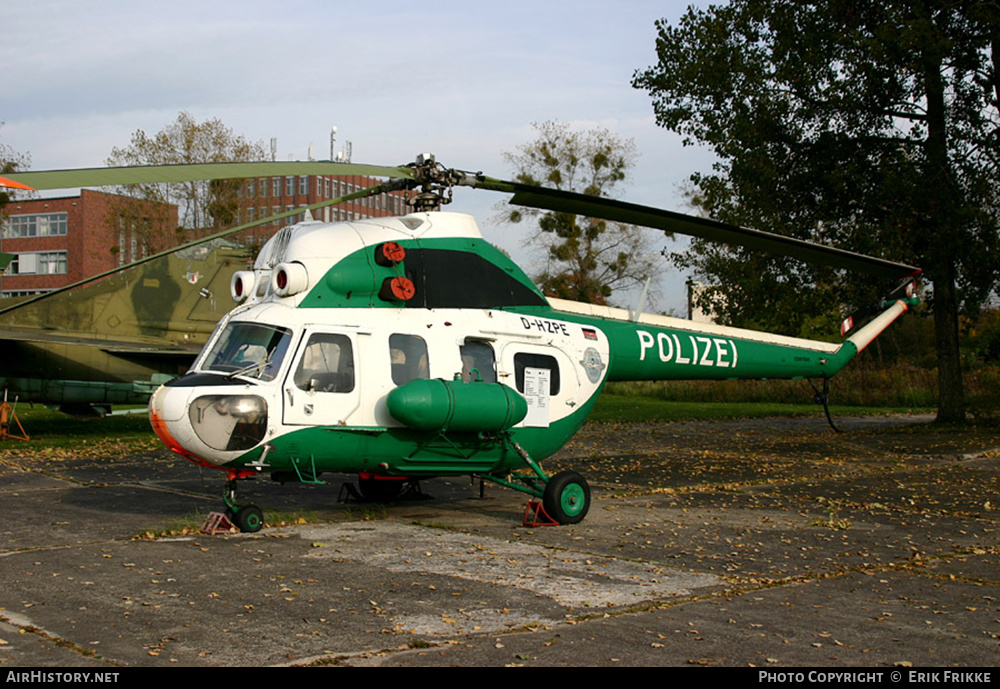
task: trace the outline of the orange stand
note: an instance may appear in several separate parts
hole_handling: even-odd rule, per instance
[[[29,438],[20,423],[11,405],[7,401],[0,404],[0,440],[7,438],[11,438],[28,441]],[[15,423],[20,435],[11,432],[11,423]]]

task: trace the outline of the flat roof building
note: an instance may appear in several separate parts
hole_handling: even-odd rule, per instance
[[[79,195],[55,198],[13,200],[5,207],[0,238],[0,252],[15,254],[15,258],[0,278],[0,297],[24,296],[53,290],[208,234],[349,194],[379,184],[381,180],[363,176],[304,175],[252,178],[234,181],[237,190],[229,217],[219,220],[220,228],[179,229],[178,206],[85,189]],[[399,191],[360,199],[313,211],[314,219],[326,222],[348,221],[365,218],[403,215],[411,211],[406,202],[409,192]],[[230,238],[249,246],[261,246],[282,226],[302,221],[301,213],[243,231]]]
[[[54,198],[13,200],[5,207],[0,240],[0,252],[15,254],[14,259],[0,278],[0,297],[21,296],[50,291],[111,269],[168,247],[177,241],[177,206],[141,200],[85,189],[76,196]]]
[[[298,208],[341,197],[381,183],[379,179],[355,175],[347,176],[303,175],[298,176],[264,177],[243,180],[238,199],[238,211],[233,225],[243,224]],[[365,218],[405,215],[411,211],[407,203],[409,192],[397,191],[364,198],[317,210],[313,214],[314,219],[325,222],[347,221]],[[242,232],[239,240],[253,245],[262,245],[279,227],[303,220],[301,214]]]

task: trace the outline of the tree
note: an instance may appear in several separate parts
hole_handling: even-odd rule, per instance
[[[107,161],[108,166],[160,165],[223,162],[239,162],[265,160],[265,148],[261,142],[250,142],[227,127],[217,118],[200,123],[187,112],[181,112],[175,121],[153,136],[148,136],[142,129],[134,132],[129,146],[122,148],[115,147]],[[130,194],[149,200],[161,201],[178,205],[181,225],[191,230],[221,229],[233,221],[238,204],[239,184],[231,181],[194,181],[183,183],[140,185],[131,189]]]
[[[689,10],[675,27],[658,21],[657,64],[634,75],[633,86],[649,91],[659,125],[710,146],[720,159],[713,174],[693,176],[699,205],[718,218],[918,264],[931,284],[938,362],[941,421],[964,421],[964,395],[958,349],[960,311],[975,312],[1000,278],[1000,112],[1000,6],[995,2],[920,0],[793,2],[786,0],[735,0],[726,6]],[[811,284],[810,295],[825,294],[831,306],[858,295],[845,290],[845,277],[828,271],[795,268],[786,273],[791,284]],[[766,301],[754,287],[754,274],[781,281],[766,272],[774,265],[740,255],[742,305],[752,307]],[[720,253],[699,247],[689,262],[703,273],[726,281],[734,262]]]
[[[537,219],[538,230],[529,241],[540,245],[545,250],[546,266],[535,279],[544,293],[556,297],[604,305],[613,291],[643,283],[653,270],[653,259],[647,247],[646,236],[641,228],[566,213],[516,209],[504,206],[504,220],[518,223],[527,216]],[[533,125],[539,135],[536,140],[520,147],[515,153],[505,153],[505,159],[515,168],[515,181],[596,196],[609,197],[615,194],[626,180],[636,158],[634,141],[624,141],[605,129],[574,131],[565,123],[547,122]]]
[[[22,171],[30,166],[30,156],[26,154],[21,154],[5,144],[0,143],[0,176],[21,170]],[[5,187],[0,187],[0,218],[4,217],[6,205],[12,200],[15,191]],[[1,128],[4,122],[0,122]]]

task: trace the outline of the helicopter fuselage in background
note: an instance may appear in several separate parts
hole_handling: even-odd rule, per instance
[[[118,404],[147,404],[151,393],[162,383],[186,372],[231,304],[229,293],[232,274],[247,267],[250,250],[228,242],[215,242],[166,256],[93,284],[36,301],[21,299],[3,299],[8,312],[0,316],[0,382],[9,400],[51,405],[73,414],[90,415]]]

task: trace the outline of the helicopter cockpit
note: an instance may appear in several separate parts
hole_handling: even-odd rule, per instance
[[[177,447],[204,447],[217,452],[240,452],[253,448],[263,441],[268,427],[269,399],[273,405],[275,395],[257,387],[275,381],[279,376],[293,340],[293,329],[251,321],[230,320],[221,327],[189,373],[168,383],[157,397],[156,407],[160,416],[154,427],[161,436],[186,435],[172,439]],[[177,424],[185,415],[187,423]],[[190,440],[200,441],[192,445]]]

